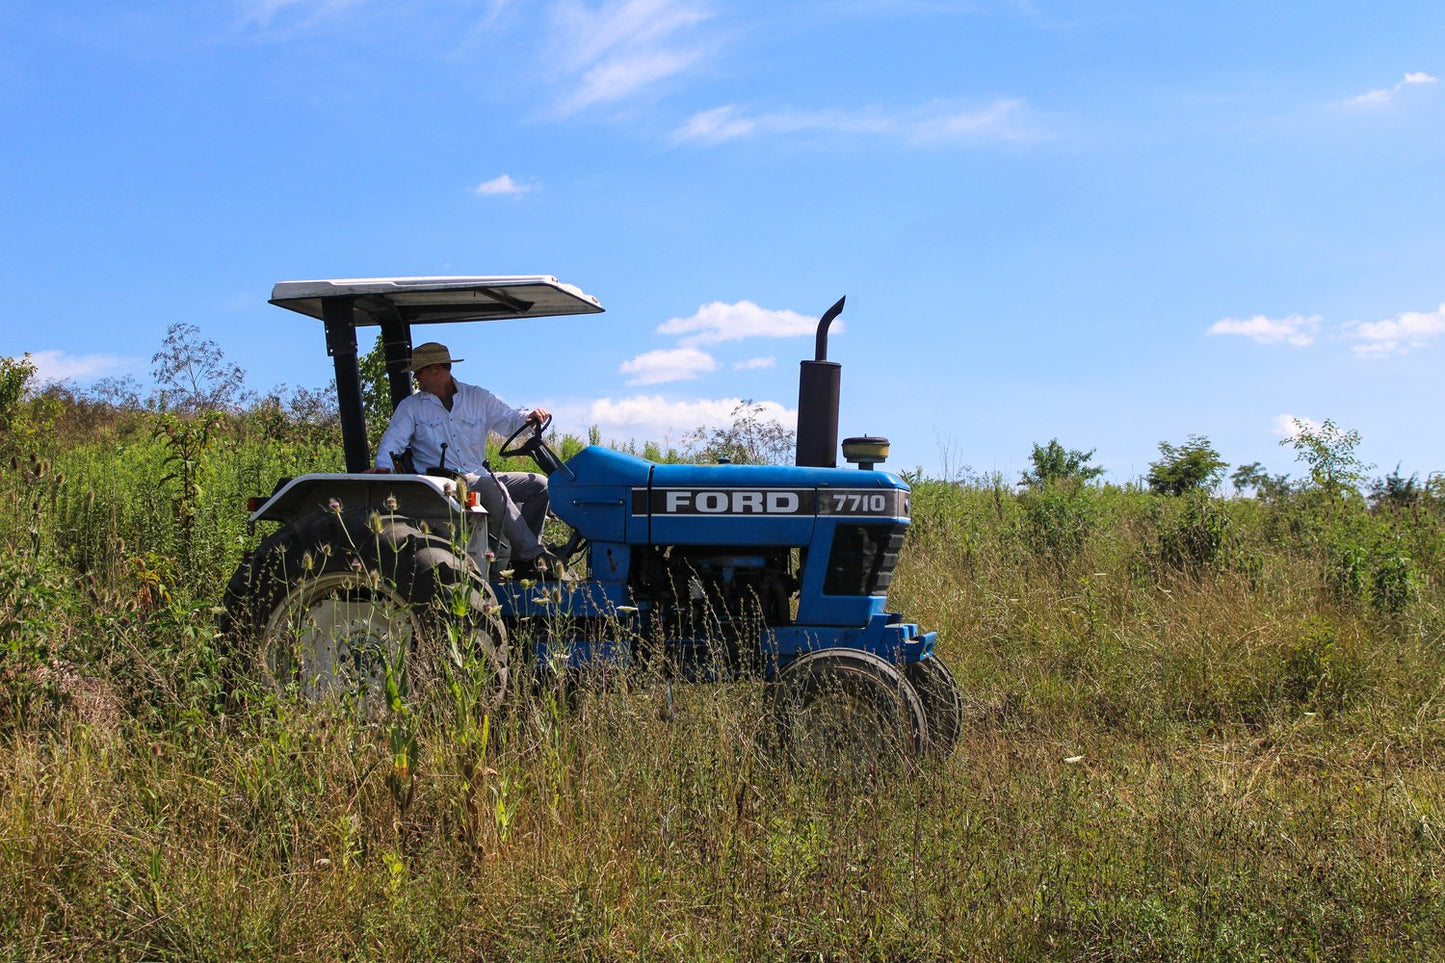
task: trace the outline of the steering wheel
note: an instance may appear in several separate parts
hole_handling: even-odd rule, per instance
[[[539,445],[545,444],[542,440],[543,433],[550,424],[551,420],[550,415],[537,424],[529,420],[523,423],[520,427],[510,434],[502,444],[499,453],[501,457],[512,457],[522,455],[535,458],[535,451]],[[519,445],[515,445],[519,438],[530,430],[532,435]]]
[[[543,435],[553,418],[549,415],[539,423],[527,421],[510,435],[502,444],[499,453],[501,457],[529,456],[545,474],[549,476],[561,466],[561,460],[545,441]],[[530,431],[530,436],[519,444],[517,440]]]

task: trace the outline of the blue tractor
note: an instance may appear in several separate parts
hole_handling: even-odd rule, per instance
[[[552,277],[409,277],[277,283],[270,302],[321,321],[334,363],[347,471],[283,478],[269,497],[255,499],[249,522],[278,525],[242,562],[227,588],[224,627],[272,684],[314,698],[340,694],[363,698],[404,677],[425,648],[461,642],[490,665],[500,694],[517,672],[561,671],[575,676],[645,666],[673,679],[715,683],[750,677],[767,681],[781,741],[795,754],[830,753],[863,744],[887,756],[949,751],[958,737],[963,713],[960,691],[934,649],[936,636],[888,609],[886,594],[910,522],[910,488],[899,476],[874,468],[888,454],[885,438],[846,438],[841,451],[854,468],[836,467],[839,364],[826,359],[828,326],[844,307],[840,299],[819,322],[814,360],[801,362],[796,465],[660,464],[593,444],[563,461],[544,440],[545,426],[526,426],[503,445],[503,455],[528,455],[548,477],[552,512],[570,534],[560,552],[567,566],[544,581],[518,580],[494,560],[507,551],[463,480],[442,469],[419,466],[416,474],[371,475],[357,354],[357,327],[380,327],[393,406],[412,390],[406,367],[414,325],[600,313],[598,300]]]

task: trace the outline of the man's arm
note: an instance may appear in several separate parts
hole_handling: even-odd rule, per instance
[[[513,407],[489,390],[479,386],[459,383],[459,387],[465,394],[474,411],[479,413],[488,433],[496,435],[503,440],[527,424],[540,424],[550,417],[550,412],[543,407],[530,410]]]
[[[383,473],[394,470],[392,453],[405,450],[411,443],[414,430],[414,417],[412,411],[412,406],[403,401],[394,412],[390,422],[378,445],[375,464],[368,472]]]

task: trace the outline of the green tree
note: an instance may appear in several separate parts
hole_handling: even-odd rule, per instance
[[[8,357],[0,357],[0,435],[8,434],[21,411],[21,404],[27,393],[36,370],[27,352],[19,359]]]
[[[1158,445],[1161,458],[1152,464],[1145,480],[1155,493],[1178,496],[1188,492],[1212,489],[1221,479],[1228,465],[1220,458],[1207,437],[1190,434],[1184,444],[1178,446],[1162,441]]]
[[[1092,449],[1087,452],[1065,449],[1055,437],[1046,445],[1034,444],[1031,455],[1032,470],[1023,472],[1019,484],[1034,488],[1041,488],[1060,481],[1070,480],[1083,484],[1104,473],[1103,467],[1087,465],[1096,451]]]
[[[1357,456],[1356,451],[1362,439],[1358,431],[1342,429],[1329,418],[1317,427],[1299,419],[1292,419],[1296,431],[1292,436],[1281,440],[1280,444],[1293,447],[1297,459],[1308,465],[1312,484],[1334,499],[1348,492],[1356,493],[1372,466],[1364,462]]]
[[[1418,475],[1414,474],[1406,478],[1401,474],[1398,462],[1395,470],[1381,479],[1374,480],[1370,486],[1369,501],[1373,509],[1407,509],[1421,502],[1425,496],[1425,489],[1419,482]]]
[[[1287,474],[1270,475],[1261,463],[1253,462],[1239,467],[1230,475],[1231,482],[1237,490],[1254,489],[1258,498],[1267,500],[1277,498],[1289,489],[1289,479]]]
[[[685,440],[694,447],[699,461],[728,461],[739,464],[787,464],[792,458],[796,443],[796,433],[775,419],[764,417],[765,405],[746,399],[737,404],[731,412],[731,425],[710,429],[700,428],[688,435]]]

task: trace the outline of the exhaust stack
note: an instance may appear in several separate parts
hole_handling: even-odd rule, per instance
[[[832,321],[842,313],[846,297],[842,297],[824,313],[817,328],[814,360],[801,362],[795,464],[799,466],[832,468],[837,466],[839,403],[840,398],[841,364],[827,360],[827,330]]]

